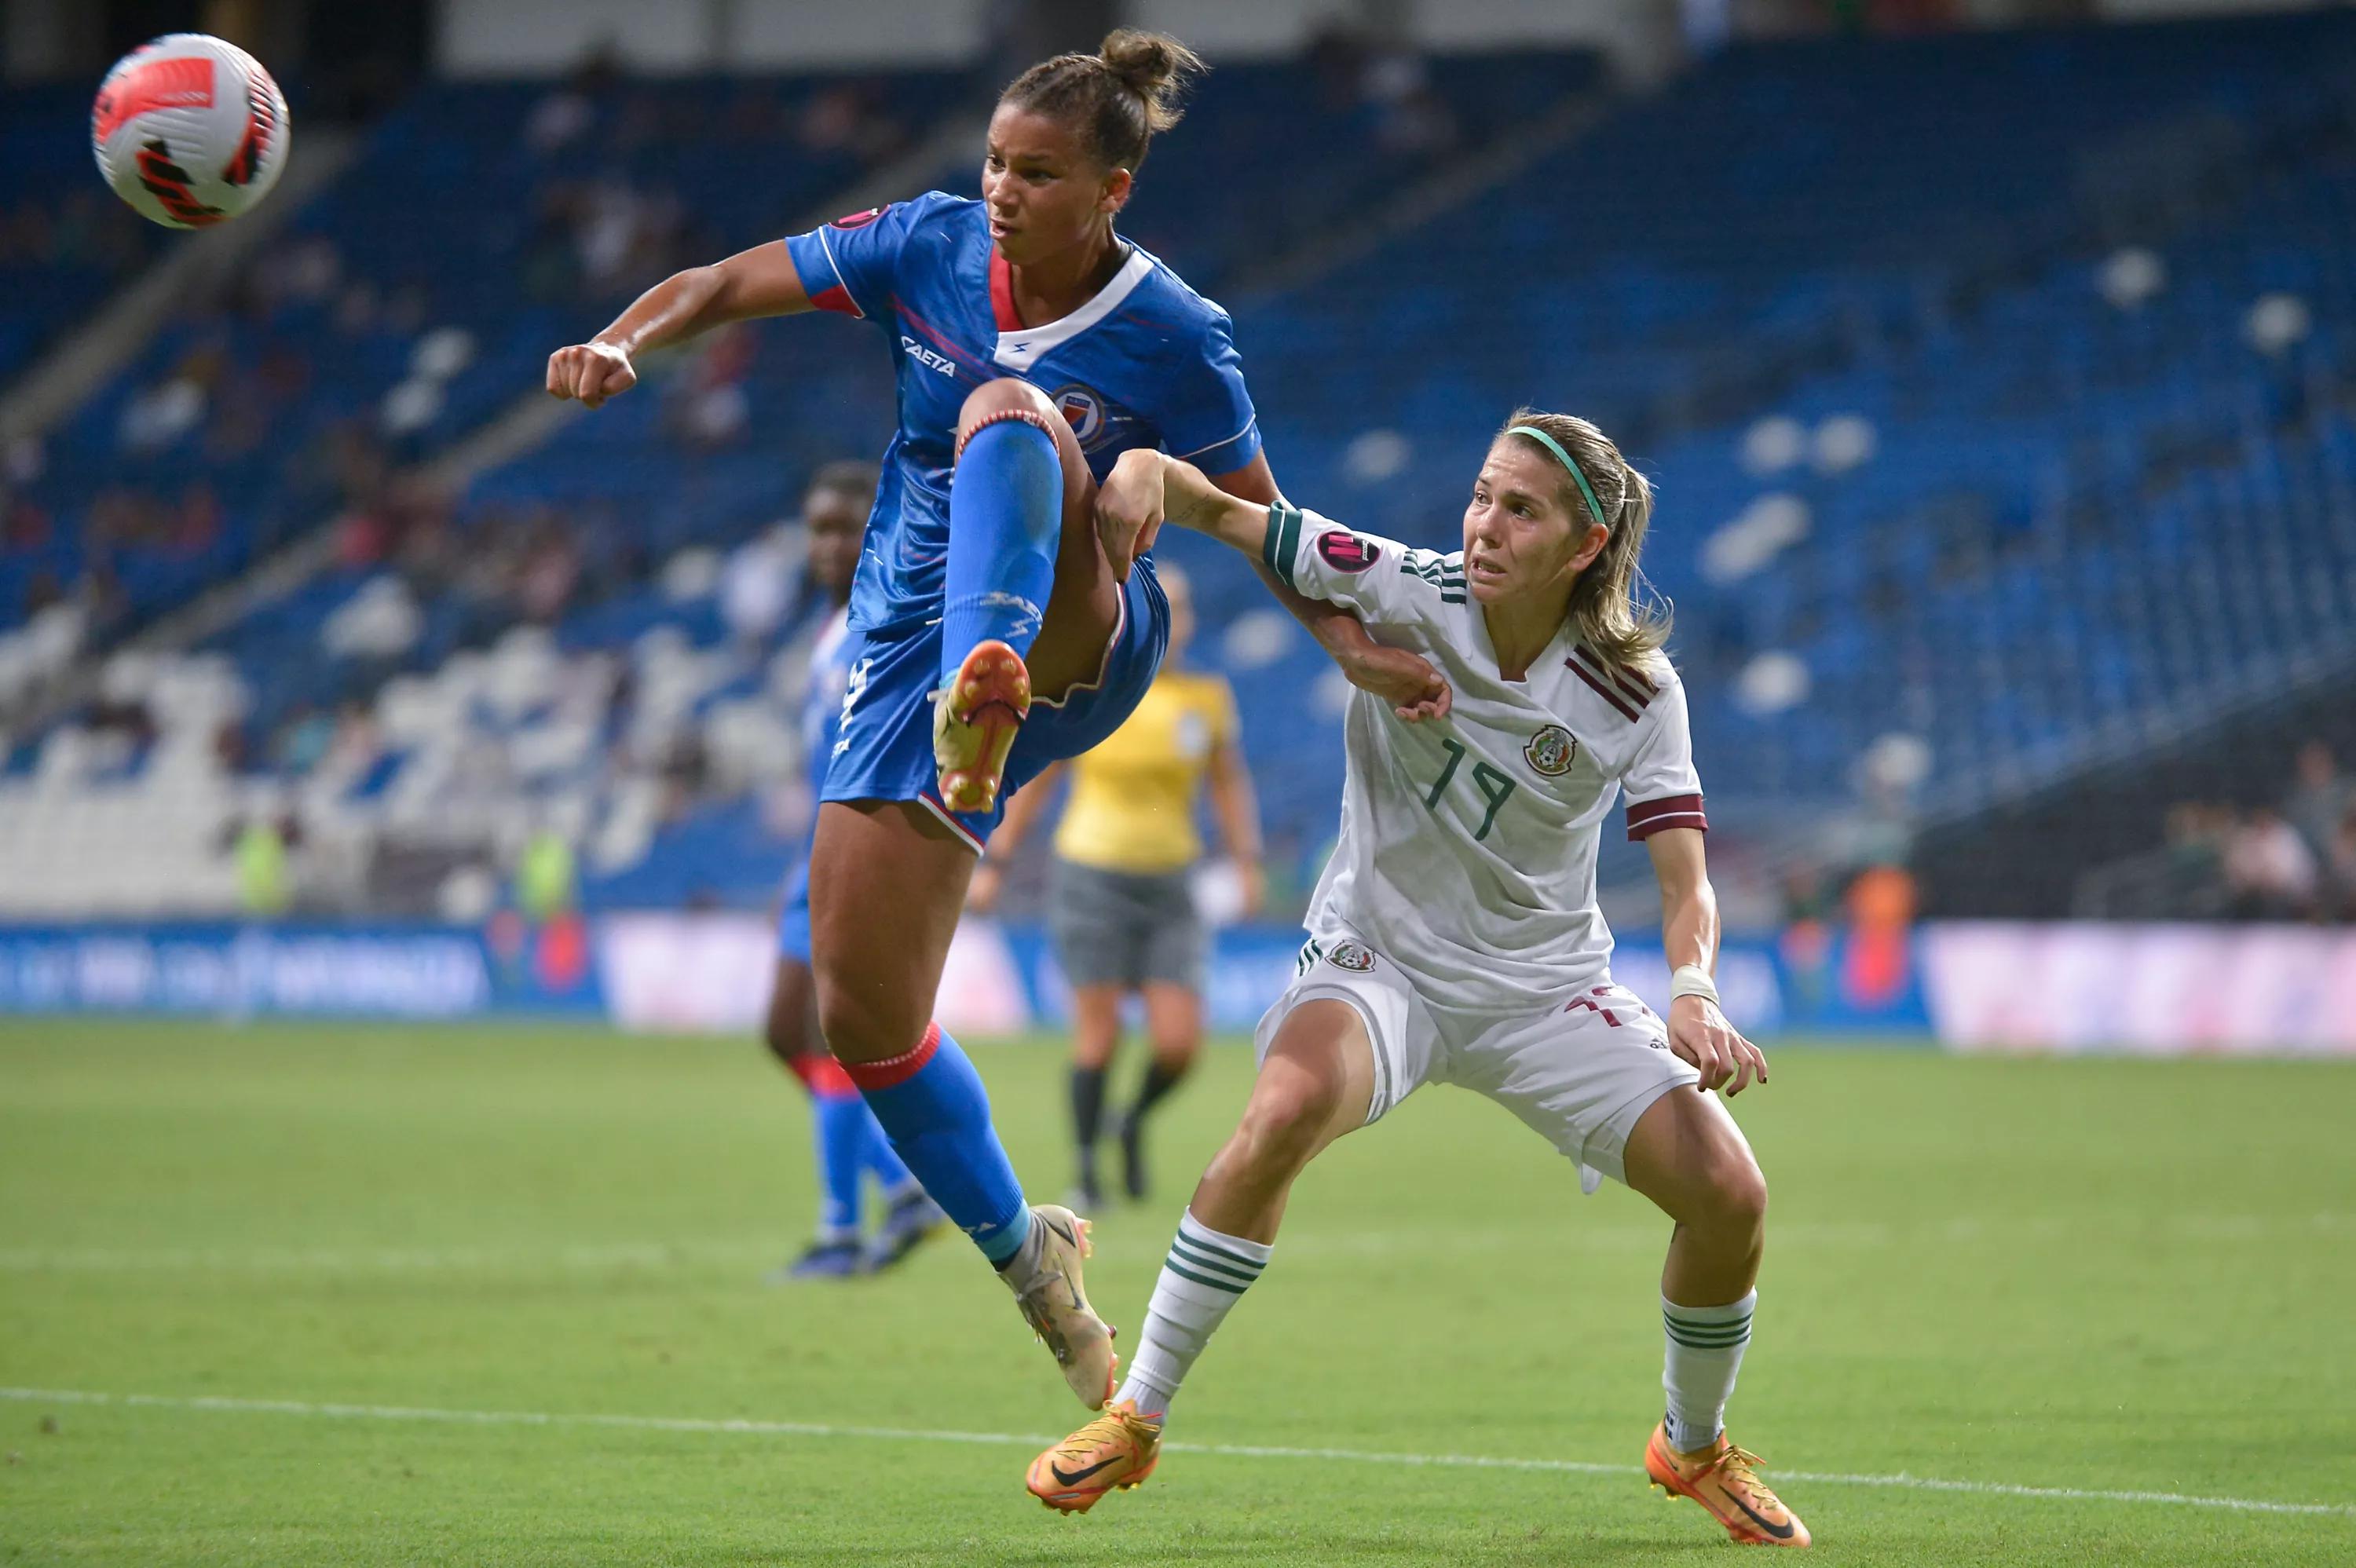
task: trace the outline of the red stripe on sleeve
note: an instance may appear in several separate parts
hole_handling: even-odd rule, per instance
[[[852,1084],[863,1092],[872,1093],[898,1086],[922,1071],[937,1053],[942,1034],[937,1022],[929,1024],[924,1036],[914,1049],[897,1056],[870,1062],[846,1062],[841,1065]]]
[[[811,296],[811,304],[817,309],[863,319],[863,315],[847,289],[839,283]]]
[[[1703,795],[1685,795],[1631,804],[1626,812],[1629,837],[1632,841],[1640,841],[1661,830],[1676,827],[1687,827],[1708,831]]]

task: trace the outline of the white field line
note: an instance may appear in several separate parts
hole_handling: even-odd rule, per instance
[[[771,1234],[546,1246],[529,1243],[450,1247],[0,1247],[0,1275],[174,1271],[254,1274],[387,1274],[481,1271],[503,1274],[775,1264],[795,1250],[784,1228]],[[2013,1243],[2066,1239],[2083,1228],[2075,1220],[2046,1217],[1961,1217],[1922,1228],[1874,1221],[1796,1222],[1770,1228],[1775,1248],[1884,1249],[1914,1242]],[[1306,1234],[1282,1243],[1285,1258],[1422,1256],[1436,1253],[1490,1253],[1530,1245],[1527,1231],[1468,1227],[1395,1227],[1378,1231]],[[2356,1214],[2320,1212],[2308,1214],[2185,1214],[2154,1224],[2155,1238],[2176,1243],[2229,1244],[2274,1237],[2319,1236],[2356,1229]],[[1572,1221],[1553,1243],[1561,1255],[1659,1249],[1665,1243],[1665,1223],[1584,1225]],[[1161,1227],[1130,1225],[1129,1234],[1098,1241],[1097,1253],[1113,1259],[1158,1260],[1167,1248]]]
[[[795,1250],[783,1232],[763,1239],[695,1239],[554,1246],[375,1247],[0,1248],[0,1273],[201,1272],[345,1274],[486,1270],[498,1272],[674,1267],[701,1261],[783,1261]]]
[[[776,1435],[1043,1448],[1057,1439],[1041,1435],[881,1427],[735,1418],[691,1418],[589,1413],[530,1413],[458,1410],[209,1396],[177,1396],[0,1387],[0,1400],[34,1403],[98,1405],[186,1411],[496,1426],[582,1427],[719,1435]],[[2264,1514],[2356,1517],[2356,1505],[2301,1503],[2147,1490],[2120,1490],[2032,1486],[1895,1475],[1777,1471],[1775,1477],[1791,1481],[2062,1500],[2170,1505]],[[1638,1466],[1535,1458],[1173,1442],[1163,1445],[1167,1451],[1216,1456],[1340,1462],[1409,1467],[1473,1468],[1608,1476],[1642,1475]]]

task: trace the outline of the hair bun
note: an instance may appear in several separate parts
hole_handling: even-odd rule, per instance
[[[1201,59],[1179,40],[1163,34],[1122,27],[1106,36],[1098,56],[1108,69],[1145,103],[1150,132],[1163,132],[1176,123],[1181,115],[1176,101],[1183,84],[1206,69]]]

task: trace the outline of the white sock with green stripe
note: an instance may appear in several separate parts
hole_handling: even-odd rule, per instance
[[[1161,1420],[1183,1378],[1226,1315],[1264,1268],[1272,1252],[1271,1245],[1218,1232],[1198,1221],[1190,1211],[1184,1214],[1152,1294],[1140,1344],[1115,1399],[1132,1402],[1141,1414]]]
[[[1664,1383],[1667,1397],[1666,1438],[1672,1448],[1687,1453],[1708,1446],[1723,1430],[1723,1415],[1751,1336],[1756,1296],[1755,1289],[1731,1305],[1687,1307],[1663,1298],[1665,1347]]]

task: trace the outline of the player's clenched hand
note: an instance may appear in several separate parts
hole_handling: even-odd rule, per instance
[[[1341,656],[1343,671],[1352,683],[1389,704],[1398,718],[1410,723],[1446,716],[1453,698],[1447,681],[1433,666],[1413,651],[1374,644]]]
[[[1763,1052],[1732,1028],[1719,1008],[1704,996],[1684,996],[1674,1000],[1669,1016],[1670,1046],[1674,1053],[1694,1066],[1701,1076],[1697,1086],[1705,1092],[1719,1088],[1730,1098],[1754,1081],[1766,1082],[1767,1071]]]
[[[1108,558],[1118,565],[1151,548],[1166,515],[1166,473],[1162,454],[1147,449],[1135,449],[1122,454],[1098,490],[1096,507],[1099,536]]]
[[[593,342],[562,347],[550,356],[547,368],[546,389],[558,399],[576,399],[588,408],[596,409],[608,398],[635,387],[637,378],[627,351],[609,344]]]

